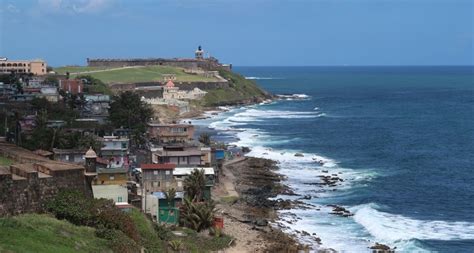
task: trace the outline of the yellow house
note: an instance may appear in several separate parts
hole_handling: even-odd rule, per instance
[[[104,168],[102,169],[97,169],[97,179],[95,180],[95,184],[98,185],[126,185],[128,177],[127,176],[127,169],[125,168]]]

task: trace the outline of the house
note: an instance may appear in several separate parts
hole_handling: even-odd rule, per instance
[[[59,95],[58,91],[56,87],[42,86],[40,89],[40,94],[37,96],[44,98],[50,102],[52,102],[54,103],[59,101]]]
[[[151,159],[152,163],[172,163],[178,166],[211,166],[211,149],[208,147],[203,147],[195,146],[191,145],[166,145],[155,147],[150,148]]]
[[[173,171],[177,166],[174,164],[167,163],[165,164],[141,164],[143,187],[146,193],[161,192],[165,192],[172,188],[178,189],[173,175]]]
[[[128,169],[129,163],[128,159],[129,151],[129,139],[124,137],[112,136],[104,136],[102,140],[101,157],[109,160],[111,168],[115,168],[124,167]]]
[[[97,168],[97,179],[96,181],[98,185],[119,185],[126,186],[128,179],[127,172],[129,171],[125,168]]]
[[[184,143],[192,140],[194,133],[194,126],[190,124],[169,124],[149,123],[147,133],[149,138],[154,140],[158,143],[162,144],[171,143]]]
[[[215,184],[216,177],[215,176],[215,172],[213,167],[176,167],[173,171],[173,175],[175,179],[177,187],[177,191],[184,191],[184,180],[195,170],[203,170],[205,175],[206,181],[206,186],[204,192],[204,199],[208,200],[211,199],[211,190],[212,188]]]
[[[79,94],[83,93],[84,89],[84,84],[81,79],[59,79],[59,89],[67,93],[72,94]]]
[[[93,95],[84,95],[84,100],[85,98],[86,103],[82,112],[83,117],[89,118],[91,119],[95,119],[100,123],[105,123],[106,120],[109,114],[108,111],[110,107],[110,97],[109,95],[99,94],[95,94]]]
[[[54,160],[58,161],[74,163],[78,163],[83,164],[84,162],[84,155],[86,151],[87,150],[79,149],[59,149],[53,148],[53,152],[54,154],[53,156]]]
[[[150,213],[159,223],[178,224],[179,220],[179,210],[176,206],[177,202],[176,199],[182,199],[184,195],[183,191],[177,191],[174,199],[168,199],[167,194],[166,193],[171,189],[178,189],[173,175],[173,171],[177,165],[171,164],[141,164],[142,176],[142,196],[144,196],[142,203],[142,208],[146,213]]]
[[[127,169],[106,169],[97,167],[98,162],[98,158],[96,153],[91,147],[89,149],[84,155],[85,162],[86,174],[92,177],[91,181],[92,189],[93,194],[94,198],[101,198],[110,199],[114,201],[114,203],[120,203],[121,205],[128,202],[127,175]]]

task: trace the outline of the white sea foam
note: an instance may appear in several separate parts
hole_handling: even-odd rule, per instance
[[[291,111],[275,110],[266,110],[252,109],[248,109],[231,117],[233,121],[238,122],[242,122],[261,121],[264,119],[276,118],[285,119],[310,118],[315,118],[325,116],[325,114],[312,111],[308,112]]]
[[[306,100],[312,97],[308,96],[310,95],[302,94],[277,94],[276,96],[281,99],[288,100]]]
[[[245,77],[245,79],[252,80],[268,80],[277,79],[281,79],[283,78],[267,77],[262,77],[248,76],[250,77]]]
[[[470,222],[454,221],[453,222],[432,220],[418,220],[394,214],[378,211],[373,204],[369,204],[365,205],[359,206],[353,208],[355,210],[354,220],[361,225],[373,236],[379,240],[394,242],[402,240],[418,239],[421,240],[474,240],[474,223]]]
[[[267,148],[276,143],[281,143],[298,140],[288,138],[273,136],[269,133],[254,129],[246,128],[247,124],[258,122],[266,119],[283,118],[288,119],[325,117],[316,107],[313,111],[301,112],[278,110],[266,110],[261,107],[241,107],[223,117],[219,116],[217,121],[210,123],[209,127],[221,130],[234,130],[238,141],[230,144],[251,147],[249,156],[267,158],[278,162],[280,168],[279,172],[287,176],[287,181],[296,193],[313,196],[311,200],[302,201],[318,206],[319,210],[311,209],[305,210],[293,209],[279,212],[281,219],[277,222],[288,227],[286,231],[290,233],[303,230],[315,234],[322,239],[323,247],[328,247],[343,252],[367,252],[368,248],[376,242],[386,243],[391,246],[396,246],[404,252],[423,252],[421,248],[417,247],[412,239],[447,238],[473,238],[474,228],[471,223],[459,223],[425,222],[413,220],[400,216],[392,215],[377,211],[373,206],[362,206],[350,208],[355,214],[354,218],[341,218],[330,214],[331,208],[325,205],[335,198],[342,198],[346,195],[350,195],[355,188],[361,187],[372,178],[378,176],[371,170],[354,170],[341,167],[336,160],[316,154],[302,152],[294,150],[280,150]],[[318,176],[336,174],[344,181],[337,184],[336,191],[329,191],[326,186],[319,186],[311,184],[320,180]],[[294,234],[299,238],[307,243],[316,244],[311,238],[300,234]],[[294,213],[299,218],[292,220],[285,216],[289,213]],[[277,196],[277,198],[297,198],[297,196]],[[404,236],[405,229],[409,232]],[[304,156],[294,156],[299,153]],[[465,235],[456,235],[461,232]],[[339,232],[343,229],[344,233]]]

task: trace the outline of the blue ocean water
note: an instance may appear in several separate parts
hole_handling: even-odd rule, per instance
[[[304,200],[318,208],[285,211],[281,212],[281,224],[289,226],[288,232],[299,230],[315,233],[322,239],[322,246],[345,252],[363,252],[375,242],[385,243],[403,252],[437,251],[442,252],[474,252],[474,67],[241,67],[234,69],[274,94],[293,95],[276,102],[247,107],[235,108],[212,118],[196,122],[220,131],[214,138],[253,148],[249,155],[274,159],[280,162],[280,172],[288,177],[287,183],[300,194],[313,196],[311,200]],[[318,176],[335,174],[344,179],[337,187],[315,185],[319,180]],[[355,214],[351,217],[331,216],[328,204],[343,205]],[[295,152],[303,153],[305,157],[294,157]],[[318,164],[313,160],[322,160],[325,164]],[[311,238],[302,237],[304,241],[311,242]],[[295,213],[299,220],[288,214]]]

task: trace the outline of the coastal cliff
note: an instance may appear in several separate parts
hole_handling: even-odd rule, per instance
[[[223,69],[219,70],[219,75],[229,81],[228,87],[205,90],[208,92],[202,101],[202,105],[207,107],[212,106],[237,105],[246,104],[259,103],[267,99],[271,99],[273,96],[258,86],[254,81],[245,79],[245,77],[237,73]]]

